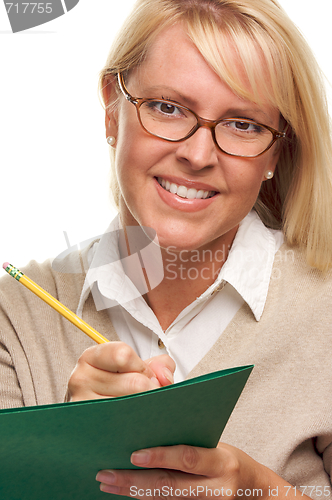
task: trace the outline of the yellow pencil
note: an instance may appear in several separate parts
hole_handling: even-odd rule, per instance
[[[63,316],[87,335],[96,342],[100,344],[109,342],[107,339],[74,313],[51,295],[29,278],[12,265],[7,262],[3,264],[3,268],[12,276],[49,305]]]

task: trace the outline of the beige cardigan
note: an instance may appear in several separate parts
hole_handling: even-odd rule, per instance
[[[255,364],[253,372],[222,436],[223,441],[238,447],[260,462],[269,467],[292,484],[298,486],[315,486],[311,496],[318,499],[332,497],[330,478],[332,467],[332,311],[331,295],[332,287],[331,275],[323,277],[319,271],[308,268],[300,253],[283,245],[276,255],[267,301],[261,320],[257,322],[247,304],[241,308],[213,347],[191,373],[190,377],[213,371],[240,365]],[[4,276],[0,281],[0,406],[5,407],[45,404],[64,401],[67,381],[82,351],[93,344],[91,340],[10,276]],[[24,272],[72,310],[76,311],[84,280],[84,274],[67,274],[54,271],[49,262],[42,264],[31,262]],[[90,294],[83,311],[83,318],[110,340],[118,340],[106,310],[97,312]],[[62,269],[69,271],[72,262],[77,265],[78,255],[73,254],[64,260]]]

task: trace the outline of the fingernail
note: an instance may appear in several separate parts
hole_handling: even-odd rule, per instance
[[[134,452],[131,456],[131,461],[133,465],[137,465],[141,466],[146,465],[150,462],[150,452],[146,450],[139,450],[141,451]]]
[[[108,470],[102,470],[104,471],[99,471],[96,476],[96,480],[100,482],[105,483],[111,485],[115,483],[116,481],[116,477],[114,473],[112,471]]]
[[[163,374],[168,381],[172,384],[174,383],[174,378],[172,373],[169,369],[165,367],[163,370]]]
[[[153,384],[155,388],[160,388],[160,384],[157,378],[155,377],[153,377],[150,379]]]
[[[111,493],[115,494],[119,493],[120,489],[118,486],[108,485],[104,483],[103,482],[100,486],[100,490],[107,493]]]

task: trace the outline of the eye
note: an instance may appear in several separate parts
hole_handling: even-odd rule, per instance
[[[263,133],[265,131],[263,127],[254,122],[243,121],[239,120],[236,120],[232,121],[227,121],[223,122],[225,126],[226,126],[235,130],[235,131],[259,134]]]
[[[159,104],[158,102],[157,109],[158,109],[162,112],[168,114],[176,114],[176,113],[178,110],[178,108],[173,105],[170,104],[165,102],[160,102]]]
[[[150,111],[154,112],[160,115],[166,115],[174,117],[179,117],[183,115],[183,111],[177,106],[176,105],[169,102],[163,101],[148,101],[150,102],[146,103]]]

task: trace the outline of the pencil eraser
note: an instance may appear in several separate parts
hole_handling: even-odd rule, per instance
[[[7,270],[6,269],[7,267],[11,265],[7,262],[6,261],[3,265],[3,269]]]

